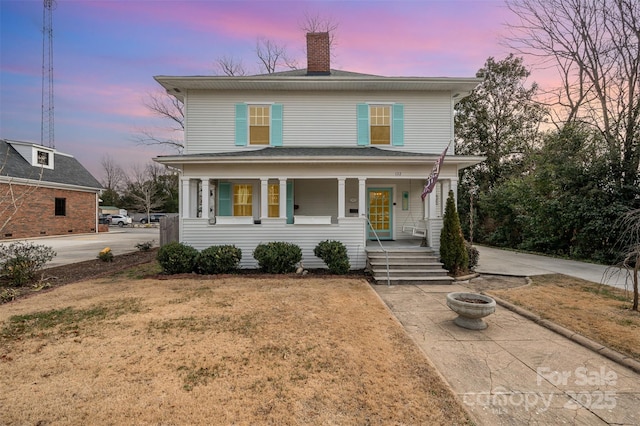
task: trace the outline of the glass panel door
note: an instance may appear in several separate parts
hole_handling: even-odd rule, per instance
[[[368,239],[375,239],[376,233],[380,240],[391,240],[393,237],[392,222],[392,188],[370,188],[368,191],[368,216],[371,226],[368,230]],[[375,229],[375,235],[373,231]]]

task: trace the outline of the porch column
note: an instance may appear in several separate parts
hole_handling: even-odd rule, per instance
[[[280,186],[279,191],[279,218],[287,218],[287,178],[280,178],[279,181]]]
[[[345,217],[345,210],[346,202],[345,204],[346,197],[345,182],[345,178],[338,178],[338,209],[337,218],[339,219]]]
[[[209,214],[208,216],[210,220],[215,220],[215,215],[216,207],[215,209],[216,193],[216,187],[215,183],[211,183],[209,187],[209,196],[208,194],[209,202]]]
[[[367,216],[366,205],[366,178],[359,178],[359,182],[358,205],[358,212],[359,216]]]
[[[259,218],[268,218],[268,179],[266,178],[261,178],[261,182],[260,203],[260,213]]]
[[[190,205],[189,202],[190,186],[190,182],[188,178],[181,178],[181,209],[183,218],[189,218]]]
[[[457,192],[458,180],[457,178],[453,178],[451,179],[450,180],[450,188],[453,192],[455,204],[457,209]],[[448,190],[446,196],[447,198],[448,196]],[[443,194],[443,198],[447,199],[445,197]]]
[[[201,178],[201,192],[202,192],[201,196],[202,202],[201,200],[202,205],[201,206],[202,210],[201,217],[209,219],[209,212],[210,214],[209,205],[209,178]]]
[[[438,216],[436,205],[437,193],[437,185],[432,192],[427,196],[428,210],[428,218],[433,219],[437,218]]]

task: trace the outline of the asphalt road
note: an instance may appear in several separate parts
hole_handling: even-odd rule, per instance
[[[100,251],[106,247],[110,247],[114,255],[137,251],[136,244],[153,240],[153,246],[157,247],[159,243],[159,228],[128,228],[110,227],[109,232],[43,237],[20,240],[50,247],[57,253],[53,260],[46,265],[47,268],[82,261],[95,259]],[[0,244],[10,244],[9,240]]]

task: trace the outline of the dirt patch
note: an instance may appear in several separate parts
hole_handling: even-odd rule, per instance
[[[137,272],[127,271],[97,279],[76,283],[0,306],[0,375],[3,379],[3,390],[0,394],[0,424],[98,423],[131,424],[471,424],[463,407],[364,279],[347,278],[279,277],[236,276],[194,279],[135,279]]]
[[[612,287],[558,274],[531,277],[531,285],[509,288],[489,288],[488,292],[528,310],[591,339],[640,361],[640,313],[631,310],[632,292],[626,291]]]
[[[484,274],[472,279],[463,285],[477,292],[492,290],[516,288],[527,285],[527,278],[523,277],[504,276]]]

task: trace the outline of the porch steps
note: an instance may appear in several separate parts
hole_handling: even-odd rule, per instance
[[[411,248],[387,248],[389,268],[389,281],[391,285],[410,284],[430,284],[434,285],[451,284],[454,280],[447,275],[447,271],[442,267],[442,263],[438,261],[438,257],[432,249],[420,247],[418,248],[413,247]],[[367,249],[367,269],[371,274],[376,284],[387,284],[387,262],[385,252],[378,248]]]

